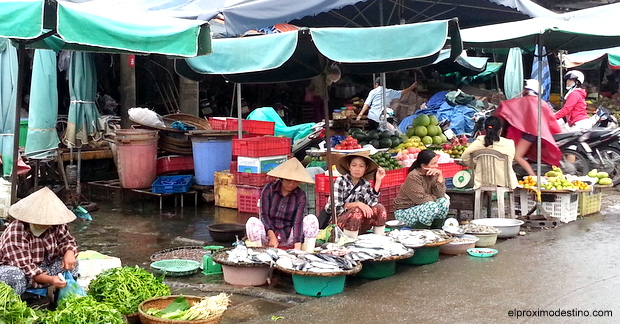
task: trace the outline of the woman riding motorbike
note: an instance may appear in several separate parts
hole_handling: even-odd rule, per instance
[[[561,110],[555,113],[555,118],[558,120],[566,118],[567,127],[564,127],[566,131],[575,131],[589,129],[592,127],[592,123],[588,117],[586,109],[587,108],[586,97],[586,92],[583,86],[584,80],[584,76],[582,72],[574,70],[565,73],[564,79],[566,82],[566,88],[568,91],[565,97],[565,103]]]

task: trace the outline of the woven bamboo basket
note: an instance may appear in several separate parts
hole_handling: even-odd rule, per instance
[[[224,265],[236,267],[262,267],[269,266],[269,264],[254,262],[250,263],[244,262],[236,262],[238,263],[228,261],[227,256],[227,252],[232,250],[235,248],[224,248],[226,249],[221,249],[217,251],[212,253],[212,258],[214,262]],[[266,250],[266,248],[258,247],[252,247],[252,251],[262,252]]]
[[[160,318],[146,314],[147,309],[155,308],[162,310],[172,303],[180,295],[170,295],[172,296],[157,297],[146,300],[141,303],[138,308],[139,316],[142,324],[219,324],[223,316],[223,313],[217,314],[206,319],[196,320],[173,320]],[[183,295],[190,305],[200,302],[201,297]]]
[[[184,259],[202,262],[203,256],[211,253],[209,251],[204,249],[203,246],[181,246],[183,247],[178,247],[166,249],[155,253],[150,256],[150,261],[153,262],[162,260],[173,259]]]
[[[275,268],[285,273],[306,276],[327,277],[331,277],[347,275],[352,275],[357,273],[361,271],[362,267],[361,263],[357,263],[353,269],[349,270],[338,271],[332,272],[312,272],[308,271],[296,270],[281,267],[276,264]]]
[[[430,243],[425,244],[423,247],[434,247],[439,246],[452,242],[453,239],[447,239],[442,241]]]

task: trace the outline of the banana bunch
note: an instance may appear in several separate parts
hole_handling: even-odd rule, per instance
[[[227,308],[230,302],[228,294],[223,293],[218,294],[220,295],[213,296],[206,298],[201,299],[201,301],[191,306],[187,311],[180,319],[183,320],[200,320],[205,319],[222,314]]]

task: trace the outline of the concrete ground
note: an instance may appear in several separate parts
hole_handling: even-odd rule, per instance
[[[438,262],[422,266],[398,265],[396,275],[375,281],[349,277],[344,292],[329,297],[315,298],[298,295],[294,291],[290,276],[276,274],[270,286],[241,288],[226,285],[220,276],[206,276],[198,274],[189,277],[165,279],[175,293],[208,295],[214,292],[225,291],[232,294],[233,305],[225,314],[222,323],[375,323],[502,323],[506,322],[531,323],[619,323],[620,309],[618,298],[620,294],[620,252],[615,241],[620,235],[620,194],[615,190],[604,191],[603,212],[551,229],[526,229],[527,235],[500,241],[493,247],[500,251],[494,258],[477,258],[466,255],[442,256]],[[76,224],[73,230],[83,249],[94,249],[107,254],[121,257],[124,265],[138,265],[148,268],[150,254],[165,248],[210,240],[202,228],[207,224],[224,219],[240,221],[244,216],[216,210],[210,215],[203,210],[159,212],[132,202],[131,207],[110,201],[100,214],[94,213],[95,221],[87,229]],[[558,312],[545,315],[539,311]]]

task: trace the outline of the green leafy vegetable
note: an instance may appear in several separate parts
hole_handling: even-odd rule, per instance
[[[0,324],[6,323],[25,324],[32,324],[37,322],[41,315],[39,312],[27,307],[27,304],[21,300],[21,299],[13,289],[5,283],[0,281]]]
[[[48,312],[41,322],[48,324],[89,324],[96,323],[119,324],[125,323],[122,314],[111,306],[105,303],[100,303],[90,296],[83,296],[72,294],[59,301],[56,311]]]
[[[162,282],[163,278],[158,278],[154,276],[146,270],[136,266],[137,267],[126,267],[109,269],[98,275],[89,285],[88,295],[93,296],[95,300],[107,303],[126,315],[138,312],[138,305],[143,301],[151,298],[170,295],[170,288]]]

